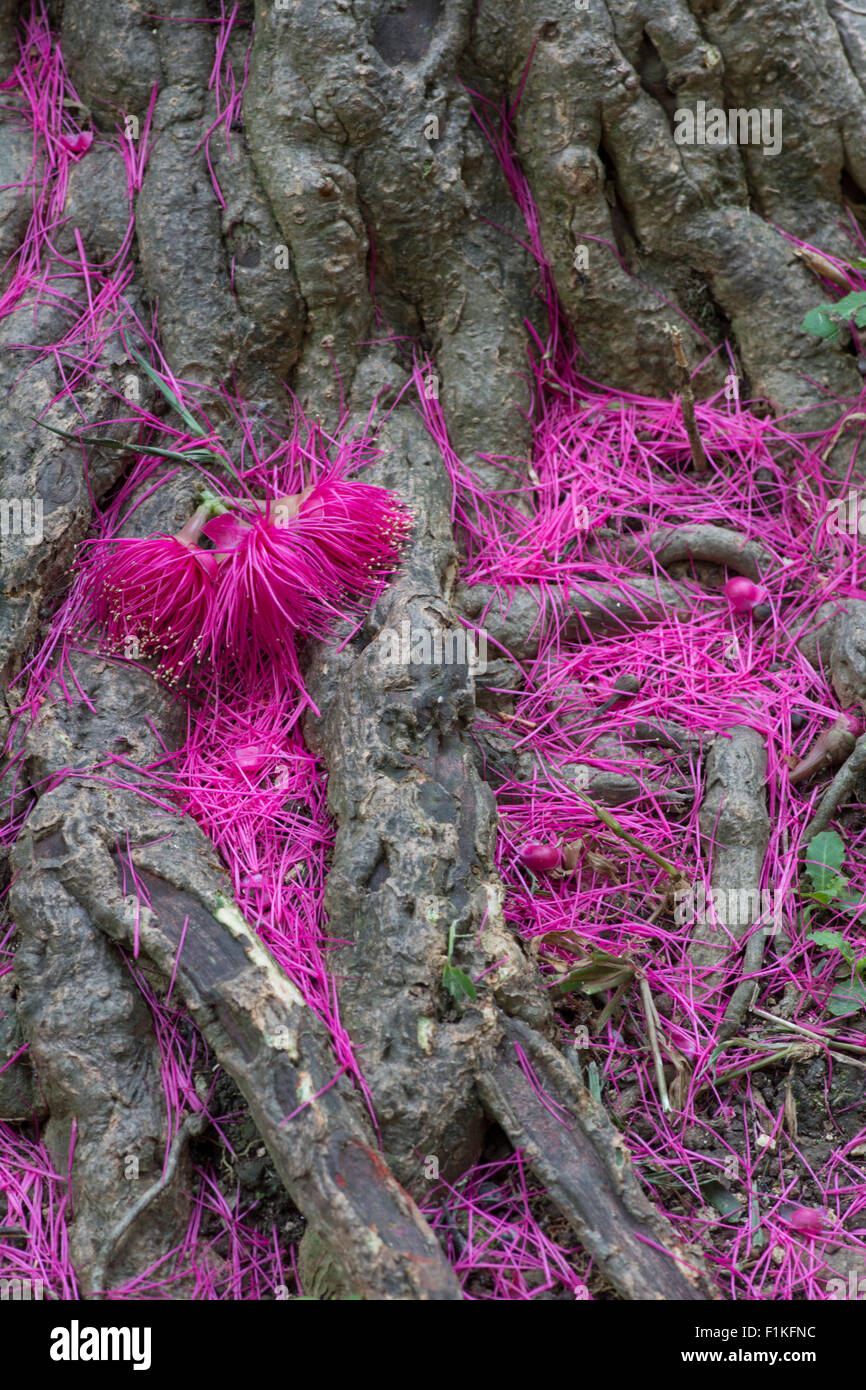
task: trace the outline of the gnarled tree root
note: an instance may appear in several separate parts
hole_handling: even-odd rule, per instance
[[[688,953],[696,970],[702,972],[701,985],[712,992],[724,977],[725,959],[746,936],[760,914],[760,880],[769,839],[770,825],[766,805],[767,756],[762,736],[749,726],[733,726],[715,741],[708,756],[706,786],[700,813],[701,833],[712,864],[710,881],[713,897],[712,920],[698,921]],[[725,1017],[722,1036],[734,1032],[754,984],[745,978],[736,990]],[[749,976],[760,967],[766,931],[762,928],[749,935],[742,972]]]
[[[13,883],[10,900],[18,927],[14,969],[19,989],[18,1008],[40,1092],[51,1111],[44,1138],[58,1173],[69,1172],[72,1216],[69,1229],[69,1249],[81,1292],[86,1296],[123,1283],[158,1261],[181,1242],[189,1217],[190,1172],[184,1162],[148,1213],[148,1222],[131,1231],[110,1267],[104,1255],[110,1232],[161,1170],[166,1141],[167,1118],[160,1080],[160,1052],[147,1006],[119,956],[66,887],[51,856],[53,834],[40,843],[25,833],[26,844],[12,856],[15,869],[33,868]]]
[[[419,520],[401,570],[357,642],[339,652],[320,651],[314,660],[312,690],[323,716],[307,725],[308,737],[329,764],[328,796],[339,828],[327,893],[331,933],[348,943],[338,961],[342,1017],[364,1046],[365,1074],[377,1105],[385,1146],[400,1176],[417,1183],[418,1155],[436,1154],[442,1171],[464,1170],[481,1152],[481,1105],[527,1153],[542,1180],[615,1287],[629,1297],[706,1298],[709,1284],[703,1274],[687,1275],[671,1231],[642,1194],[630,1160],[609,1122],[542,1034],[551,1031],[550,1002],[517,940],[504,927],[493,849],[495,807],[473,768],[469,721],[473,710],[473,674],[467,663],[414,659],[403,666],[381,657],[381,634],[403,627],[434,638],[449,626],[449,577],[454,570],[445,472],[412,413],[398,408],[390,418],[381,442],[391,445],[391,457],[379,465],[382,482],[399,481]],[[450,917],[466,933],[459,962],[481,982],[477,999],[454,1009],[441,986]],[[553,1127],[519,1065],[515,1041],[568,1113],[569,1130]]]
[[[355,1289],[366,1298],[452,1300],[460,1297],[457,1281],[413,1202],[394,1180],[372,1143],[354,1097],[334,1078],[334,1061],[327,1032],[225,896],[226,883],[207,866],[208,845],[201,833],[187,820],[180,832],[156,845],[131,845],[129,853],[152,906],[141,910],[140,947],[168,979],[176,965],[175,988],[219,1060],[247,1100],[254,1122],[291,1197],[336,1252]],[[49,868],[90,920],[110,938],[131,950],[135,937],[134,917],[120,892],[110,833],[131,831],[149,841],[165,835],[165,822],[148,817],[134,793],[93,794],[87,815],[78,793],[61,787],[42,798],[16,848],[17,867],[29,882]]]
[[[527,585],[516,590],[506,603],[495,586],[485,583],[460,586],[454,598],[455,608],[476,625],[485,629],[490,643],[519,661],[530,660],[537,655],[547,623],[558,609],[565,618],[562,636],[567,641],[585,641],[602,634],[625,633],[631,629],[657,625],[668,611],[685,608],[684,601],[672,585],[643,576],[638,576],[619,586],[599,582],[582,585],[579,593],[567,597],[550,589],[542,593],[538,586]]]
[[[669,1224],[653,1209],[642,1190],[624,1144],[602,1106],[595,1101],[556,1049],[518,1020],[502,1018],[502,1039],[487,1070],[479,1077],[479,1088],[489,1115],[501,1125],[514,1145],[522,1150],[549,1195],[572,1225],[585,1249],[598,1261],[608,1280],[625,1298],[641,1300],[700,1300],[714,1297],[700,1257],[682,1248]]]

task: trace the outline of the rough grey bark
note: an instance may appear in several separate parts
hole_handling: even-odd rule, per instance
[[[165,1119],[156,1043],[147,1011],[109,939],[134,950],[135,893],[123,893],[122,859],[133,865],[151,904],[141,908],[140,941],[146,956],[169,979],[177,961],[176,988],[216,1054],[247,1099],[263,1139],[300,1209],[333,1241],[354,1285],[372,1297],[457,1297],[456,1285],[424,1223],[375,1155],[372,1133],[350,1088],[339,1082],[286,1127],[285,1118],[333,1079],[334,1063],[326,1031],[231,906],[230,885],[205,837],[188,818],[151,807],[130,790],[104,791],[97,783],[69,779],[43,794],[13,852],[12,908],[20,939],[15,958],[19,1014],[50,1113],[47,1140],[62,1170],[68,1159],[71,1122],[78,1123],[72,1172],[76,1204],[72,1251],[84,1293],[92,1291],[88,1272],[104,1259],[111,1233],[163,1165]],[[91,704],[47,706],[28,739],[27,777],[41,784],[71,766],[84,771],[116,753],[141,766],[160,756],[156,727],[176,743],[181,716],[146,671],[82,656],[73,658],[77,677]],[[190,1175],[182,1164],[169,1191],[141,1215],[109,1268],[112,1284],[147,1265],[183,1235]],[[140,1159],[134,1183],[123,1172],[129,1157]]]
[[[524,454],[528,433],[519,411],[527,409],[525,317],[532,312],[533,271],[528,255],[508,233],[525,234],[471,115],[469,98],[460,81],[460,61],[469,44],[474,0],[423,0],[405,7],[372,1],[324,7],[306,0],[281,9],[262,0],[255,5],[256,39],[244,113],[252,157],[293,260],[307,315],[307,332],[296,382],[302,401],[318,412],[336,404],[335,366],[348,396],[367,339],[398,333],[418,338],[434,352],[453,445],[468,460],[481,453]],[[369,287],[375,257],[375,288]]]
[[[586,641],[599,634],[608,635],[657,624],[668,610],[685,606],[673,585],[640,575],[635,575],[621,585],[584,583],[580,592],[564,596],[555,591],[542,594],[537,586],[527,585],[508,595],[507,603],[490,584],[481,583],[459,588],[454,602],[473,625],[486,629],[488,639],[520,661],[530,660],[537,654],[548,624],[554,617],[551,606],[566,618],[561,630],[566,641]]]
[[[866,603],[855,599],[833,600],[819,607],[807,632],[803,634],[798,643],[800,651],[813,666],[826,672],[830,678],[842,708],[863,707],[866,700]]]
[[[74,1218],[70,1227],[70,1251],[82,1295],[99,1291],[92,1278],[101,1265],[111,1231],[144,1189],[160,1175],[165,1150],[167,1119],[160,1075],[160,1053],[148,1008],[120,957],[63,879],[71,861],[60,825],[76,826],[78,836],[92,835],[89,824],[110,822],[111,799],[67,781],[43,797],[13,855],[10,906],[17,926],[14,968],[18,1011],[40,1094],[49,1113],[44,1137],[58,1172],[69,1171]],[[107,682],[100,664],[84,658],[79,668],[80,684],[97,703],[97,713],[60,702],[43,710],[38,728],[31,733],[27,776],[39,783],[71,766],[85,767],[125,748],[132,759],[154,760],[160,749],[146,721],[149,716],[168,726],[166,700],[146,674],[117,669]],[[158,1259],[182,1236],[188,1216],[189,1171],[186,1163],[118,1250],[108,1272],[112,1285],[133,1277]],[[135,817],[114,824],[121,847]],[[87,870],[94,869],[92,837]]]
[[[0,1118],[13,1121],[25,1121],[35,1117],[43,1118],[47,1112],[44,1101],[40,1094],[31,1063],[25,1054],[26,1043],[19,1016],[15,981],[10,971],[0,978]]]
[[[65,331],[65,316],[56,310],[40,313],[34,334],[33,314],[22,308],[0,324],[0,365],[5,403],[3,440],[0,449],[4,498],[29,506],[35,497],[42,500],[44,543],[34,543],[33,532],[22,527],[19,534],[3,534],[0,550],[0,672],[7,679],[17,671],[20,655],[33,641],[39,631],[40,603],[45,595],[58,591],[65,579],[76,543],[84,536],[90,519],[91,502],[80,448],[35,428],[32,419],[43,414],[47,423],[69,430],[80,426],[80,418],[67,401],[45,411],[61,383],[50,358],[34,363],[26,375],[21,375],[25,355],[8,351],[11,342],[52,342]],[[122,473],[121,455],[106,458],[91,455],[90,485],[99,497]],[[90,385],[79,392],[80,407],[91,418],[113,413],[113,402],[107,390]],[[120,394],[123,355],[116,341],[104,353],[104,371]]]
[[[859,59],[850,62],[838,31],[821,4],[761,0],[744,21],[736,4],[598,3],[579,11],[567,0],[512,6],[505,0],[490,0],[479,11],[474,53],[487,74],[514,90],[534,40],[539,41],[517,116],[518,147],[540,212],[544,243],[564,305],[587,355],[588,374],[652,394],[675,387],[674,360],[665,326],[673,318],[668,299],[688,313],[706,336],[688,343],[693,359],[732,331],[748,394],[765,395],[784,410],[821,398],[804,376],[848,396],[858,388],[853,365],[792,329],[815,302],[815,283],[771,224],[839,250],[842,174],[862,188],[863,109]],[[719,109],[762,106],[782,109],[785,135],[782,154],[768,158],[755,147],[680,146],[673,140],[673,112],[702,100]],[[589,245],[589,270],[574,274],[574,251]]]
[[[503,928],[500,886],[493,867],[495,812],[491,793],[476,772],[468,735],[474,710],[472,669],[466,663],[405,665],[394,659],[389,637],[408,623],[416,641],[427,631],[431,654],[457,624],[448,602],[458,573],[449,520],[449,490],[444,464],[414,410],[403,406],[390,417],[380,437],[390,456],[378,473],[382,482],[398,483],[417,516],[412,542],[397,579],[382,598],[359,640],[337,655],[325,647],[313,663],[311,692],[324,717],[308,721],[308,740],[330,761],[329,804],[339,826],[326,901],[331,933],[354,944],[335,955],[334,972],[343,978],[341,997],[345,1024],[363,1046],[364,1070],[376,1095],[385,1151],[397,1174],[409,1182],[432,1153],[448,1178],[465,1171],[480,1148],[482,1110],[475,1085],[481,1050],[493,1024],[489,1007],[454,1010],[442,983],[450,925],[468,938],[455,958],[472,976],[498,963],[486,980],[495,1001],[547,1031],[552,1023],[550,1008],[534,981],[517,941]]]

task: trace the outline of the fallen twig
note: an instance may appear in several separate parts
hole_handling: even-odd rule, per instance
[[[683,419],[691,450],[692,458],[696,473],[705,474],[708,470],[708,462],[697,424],[695,412],[695,400],[690,373],[683,346],[681,329],[671,326],[669,330],[673,345],[678,382],[680,390],[680,401]]]
[[[803,832],[800,842],[801,853],[804,853],[810,841],[827,827],[840,804],[852,789],[857,778],[866,767],[866,733],[859,737],[851,754],[835,776],[821,798],[816,812]]]
[[[612,814],[579,789],[572,787],[573,794],[588,805],[605,825],[626,843],[639,850],[666,871],[672,880],[679,880],[682,876],[682,871],[674,864],[659,854],[620,824]]]
[[[664,1066],[659,1047],[656,1024],[657,1016],[648,980],[644,977],[640,981],[640,991],[644,1005],[647,1024],[648,1037],[654,1061],[657,1082],[662,1110],[670,1113],[671,1107],[664,1072]]]

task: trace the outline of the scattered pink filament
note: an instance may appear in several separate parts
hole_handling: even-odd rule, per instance
[[[422,1206],[423,1213],[444,1246],[460,1280],[464,1299],[468,1301],[485,1300],[579,1299],[584,1302],[590,1298],[586,1280],[589,1270],[579,1273],[582,1262],[579,1251],[561,1244],[550,1228],[550,1219],[542,1205],[543,1192],[532,1187],[522,1153],[518,1151],[504,1161],[476,1165],[470,1172],[451,1185],[443,1180],[432,1190]],[[559,1227],[567,1239],[567,1227],[560,1221]]]
[[[479,711],[475,728],[510,748],[501,764],[484,748],[500,812],[499,868],[508,888],[505,910],[511,928],[540,947],[541,970],[552,985],[596,952],[640,969],[654,997],[672,1001],[656,1021],[663,1058],[671,1070],[684,1067],[687,1087],[675,1113],[660,1103],[639,992],[626,992],[620,1009],[594,1034],[591,1013],[611,996],[568,995],[584,1041],[578,1054],[618,1117],[645,1183],[686,1243],[695,1242],[731,1298],[826,1297],[833,1250],[866,1248],[862,1195],[819,1237],[796,1234],[767,1194],[767,1174],[799,1161],[803,1174],[795,1205],[832,1206],[838,1149],[821,1171],[810,1169],[776,1116],[765,1114],[750,1081],[755,1064],[784,1055],[793,1035],[763,1024],[750,1048],[736,1039],[719,1048],[718,1027],[743,965],[736,941],[712,983],[693,966],[686,948],[695,928],[659,911],[669,886],[663,867],[607,829],[576,787],[593,796],[593,778],[614,775],[624,783],[615,818],[645,846],[676,864],[697,895],[709,893],[706,838],[699,823],[702,748],[740,723],[760,731],[767,745],[770,839],[755,930],[778,920],[757,976],[758,1005],[771,1014],[785,990],[797,992],[794,1019],[823,1048],[830,1074],[845,1057],[832,1048],[862,1043],[861,1031],[825,1014],[840,958],[810,941],[800,908],[795,846],[819,795],[814,784],[791,785],[788,766],[840,712],[826,674],[812,670],[795,643],[826,599],[865,596],[858,537],[828,523],[832,500],[850,487],[849,476],[831,486],[823,456],[837,432],[810,429],[808,416],[780,421],[722,393],[695,406],[709,473],[696,476],[680,402],[611,391],[584,377],[541,245],[537,212],[514,151],[511,110],[498,128],[481,120],[525,218],[550,324],[547,341],[533,339],[534,435],[530,483],[519,459],[486,458],[502,471],[502,487],[493,493],[452,449],[439,403],[424,390],[425,364],[415,370],[419,408],[450,469],[454,522],[466,550],[464,582],[492,586],[491,623],[529,585],[538,600],[537,653],[516,663],[517,681],[499,688],[509,701],[501,717]],[[674,580],[658,564],[652,536],[705,525],[726,527],[761,548],[759,584],[734,573],[710,589],[695,565],[683,564]],[[523,848],[580,842],[575,872],[531,877]],[[866,829],[845,832],[849,891],[866,898]],[[714,1177],[742,1200],[741,1215],[709,1219],[704,1189]],[[846,1146],[846,1183],[851,1194],[866,1192],[863,1127]],[[684,1136],[699,1127],[718,1148],[734,1117],[744,1133],[723,1159],[692,1148]],[[596,632],[576,611],[577,598],[607,594],[608,628]],[[613,610],[655,596],[654,615],[641,624],[616,619]],[[825,923],[851,939],[851,923],[842,911]],[[844,419],[862,420],[863,401],[844,402]],[[637,692],[623,700],[614,682],[634,677]],[[852,471],[864,427],[850,430]]]

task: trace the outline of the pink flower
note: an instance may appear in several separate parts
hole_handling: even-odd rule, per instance
[[[156,534],[143,538],[121,538],[107,544],[111,547],[97,565],[90,602],[90,617],[103,625],[108,645],[131,657],[158,659],[157,674],[174,683],[210,645],[213,623],[215,591],[214,579],[219,566],[216,554],[200,549],[195,543],[208,512],[202,507],[177,535]],[[105,541],[90,543],[105,547]]]
[[[213,501],[204,504],[176,536],[161,534],[112,542],[94,571],[89,616],[103,625],[107,641],[130,657],[158,657],[157,674],[176,682],[199,656],[223,643],[238,663],[277,654],[283,674],[300,683],[294,640],[299,633],[326,637],[339,619],[358,617],[383,578],[396,563],[410,523],[409,514],[389,492],[368,485],[328,479],[295,496],[268,501],[263,512],[241,517],[226,511],[206,523]],[[205,531],[215,548],[205,552],[196,543]],[[251,750],[241,750],[240,770],[246,772],[244,757]]]
[[[411,526],[411,517],[391,493],[369,485],[332,479],[314,485],[300,500],[296,517],[281,523],[298,538],[298,543],[318,556],[326,585],[333,589],[335,600],[341,593],[354,604],[361,605],[397,562]]]
[[[205,529],[222,559],[219,578],[219,631],[227,647],[237,656],[251,640],[254,650],[284,652],[298,633],[326,637],[341,618],[356,619],[371,600],[378,585],[397,562],[410,522],[409,514],[389,492],[366,484],[330,479],[316,484],[298,496],[268,501],[265,512],[247,520],[218,516]]]

